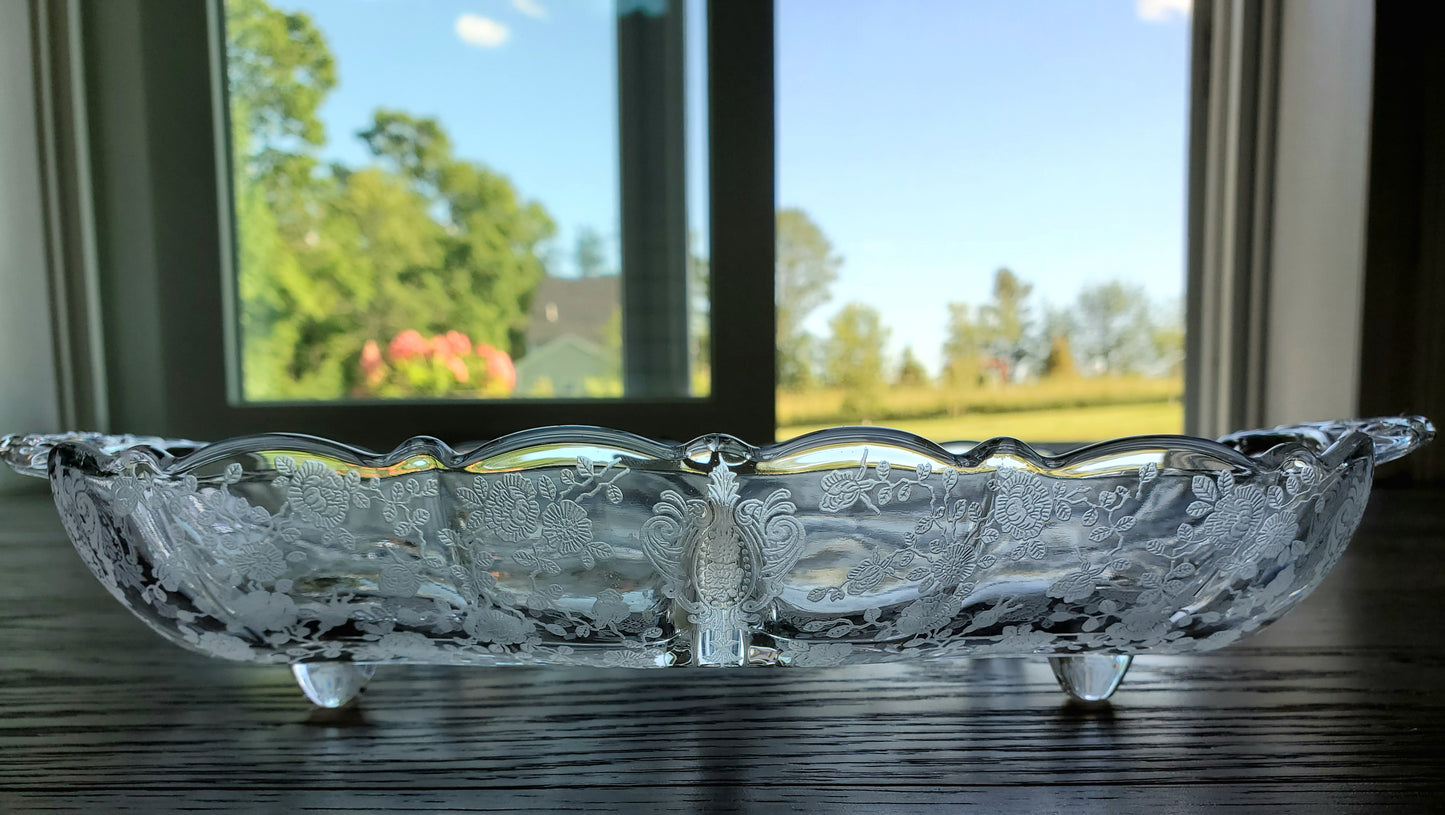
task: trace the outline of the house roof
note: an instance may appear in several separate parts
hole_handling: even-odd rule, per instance
[[[620,275],[608,275],[586,278],[569,278],[547,277],[542,280],[534,293],[526,335],[527,348],[538,348],[559,337],[571,335],[598,345],[606,345],[604,334],[606,325],[620,307]]]

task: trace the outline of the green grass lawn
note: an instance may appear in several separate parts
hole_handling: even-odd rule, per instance
[[[1148,403],[978,414],[922,419],[901,419],[888,422],[889,426],[912,432],[938,442],[957,440],[979,440],[1002,435],[1014,436],[1031,441],[1095,441],[1128,435],[1183,432],[1183,405],[1178,401]],[[779,427],[777,440],[785,440],[829,425],[812,424]]]

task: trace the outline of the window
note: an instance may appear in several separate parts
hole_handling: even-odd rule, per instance
[[[456,9],[431,20],[455,52],[474,61],[514,46],[515,67],[542,72],[530,80],[509,73],[504,91],[537,108],[572,106],[570,133],[536,135],[549,116],[502,115],[485,124],[515,144],[488,149],[449,134],[442,115],[399,107],[412,101],[426,108],[425,77],[395,85],[374,74],[361,97],[332,112],[326,92],[375,49],[343,38],[329,63],[322,25],[404,27],[425,16],[406,3],[376,3],[339,15],[323,0],[240,0],[183,7],[146,3],[94,3],[82,15],[98,178],[107,371],[116,372],[105,400],[115,426],[208,438],[278,429],[301,430],[386,448],[418,432],[462,442],[543,424],[588,423],[681,440],[712,430],[765,439],[772,427],[772,400],[754,384],[771,380],[771,315],[756,308],[772,294],[766,276],[735,273],[770,254],[771,231],[746,218],[710,213],[770,208],[771,157],[757,150],[709,152],[709,144],[758,144],[771,127],[767,65],[753,65],[760,33],[747,23],[748,8],[707,9],[699,2],[569,4],[565,13],[540,2],[510,6],[511,22]],[[550,26],[573,38],[528,55],[520,30]],[[593,201],[570,205],[566,177],[585,170]],[[546,147],[583,154],[570,166],[549,166]],[[704,93],[721,66],[731,78],[726,93]],[[569,212],[562,241],[548,205]],[[402,56],[389,64],[440,72]],[[583,75],[579,98],[559,93]],[[466,83],[431,90],[459,93]]]
[[[232,221],[222,0],[180,5],[154,0],[39,0],[29,7],[37,53],[47,238],[65,424],[208,438],[280,429],[318,433],[379,447],[427,431],[451,440],[484,438],[540,424],[587,422],[676,439],[717,430],[759,442],[774,436],[778,353],[773,276],[778,215],[799,208],[843,256],[843,269],[862,268],[868,254],[835,219],[827,196],[804,198],[788,145],[791,109],[785,97],[775,131],[774,92],[789,93],[788,64],[775,87],[774,59],[788,60],[789,0],[697,3],[627,0],[617,3],[618,265],[620,269],[622,397],[476,399],[452,392],[435,399],[317,398],[246,393],[241,303],[230,264],[240,239]],[[1263,2],[1194,0],[1189,34],[1185,428],[1206,435],[1267,420],[1318,418],[1295,414],[1302,404],[1344,416],[1355,373],[1336,377],[1335,352],[1292,357],[1292,348],[1335,349],[1359,340],[1350,292],[1358,290],[1364,156],[1371,15],[1367,5]],[[975,288],[917,294],[932,308],[959,302],[975,317],[991,303],[1002,266],[1058,309],[1072,301],[1034,261],[1007,252],[959,268]],[[895,337],[891,389],[909,367],[937,381],[944,372],[941,333],[951,312],[926,318],[934,340]],[[1179,41],[1185,34],[1181,2],[1142,1],[1114,6],[1112,13],[1164,15]],[[977,378],[1016,386],[1025,360],[979,353]],[[690,296],[687,258],[707,258],[707,298]],[[823,338],[831,310],[781,319]],[[838,5],[838,15],[913,12],[906,4]],[[663,65],[694,65],[704,41],[707,71],[686,71],[685,93]],[[709,361],[705,388],[694,386],[687,353]],[[910,146],[904,141],[864,155],[868,161],[888,161]],[[834,308],[867,297],[839,283]],[[466,37],[495,40],[497,30],[468,22]],[[902,366],[902,344],[915,342],[919,366]],[[885,411],[871,409],[854,418],[901,423]],[[562,314],[564,304],[543,299],[536,315]],[[776,147],[785,163],[775,202]],[[875,211],[885,211],[895,190],[881,190]],[[827,136],[847,145],[852,132],[840,127]],[[1033,368],[1048,364],[1048,354],[1033,350]],[[487,155],[459,153],[464,161],[487,162]],[[1007,16],[1013,4],[979,11]],[[391,327],[373,331],[379,350]],[[774,41],[775,10],[785,28]],[[445,213],[427,211],[446,230]],[[1307,294],[1310,308],[1290,307]],[[787,427],[809,424],[794,414]]]
[[[922,0],[895,3],[777,0],[779,439],[826,425],[864,422],[901,427],[935,439],[980,439],[1005,433],[1042,441],[1077,441],[1148,432],[1177,433],[1183,429],[1183,328],[1190,23],[1187,3],[1063,4],[1043,1],[985,4]]]

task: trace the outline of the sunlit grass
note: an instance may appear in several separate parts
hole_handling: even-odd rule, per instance
[[[1047,379],[1023,384],[989,385],[961,390],[924,386],[887,388],[881,391],[869,415],[860,417],[845,407],[846,390],[839,388],[825,388],[803,391],[780,390],[777,395],[778,424],[785,426],[859,423],[894,424],[904,420],[951,417],[982,413],[1007,413],[1177,401],[1184,390],[1180,377],[1147,378],[1141,377],[1076,377],[1064,379]]]
[[[888,421],[886,425],[908,431],[939,442],[955,440],[979,440],[1002,435],[1014,436],[1030,441],[1094,441],[1128,435],[1183,432],[1183,405],[1178,401],[1138,404],[1114,405],[960,415],[962,416]],[[832,425],[826,424],[796,424],[779,427],[776,439],[784,440]]]

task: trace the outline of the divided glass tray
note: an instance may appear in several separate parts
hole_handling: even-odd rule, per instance
[[[63,526],[88,567],[111,594],[161,635],[184,647],[226,659],[289,665],[312,702],[335,707],[352,699],[382,663],[438,663],[485,666],[544,663],[657,668],[680,666],[824,666],[912,659],[1035,655],[1049,658],[1064,690],[1080,700],[1102,700],[1114,692],[1134,655],[1203,651],[1223,647],[1283,615],[1322,581],[1352,537],[1368,499],[1374,467],[1428,443],[1434,428],[1420,416],[1310,424],[1231,434],[1217,442],[1185,436],[1130,436],[1048,456],[1011,437],[941,446],[909,433],[878,428],[833,428],[761,448],[718,434],[675,445],[593,427],[548,427],[518,433],[463,451],[421,436],[383,455],[300,434],[256,435],[212,444],[100,434],[12,435],[0,440],[0,456],[19,472],[49,478]]]

